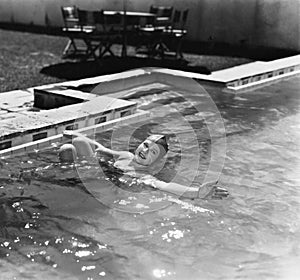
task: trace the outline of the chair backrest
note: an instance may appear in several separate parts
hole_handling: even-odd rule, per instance
[[[64,22],[64,24],[66,28],[70,28],[78,25],[79,20],[78,15],[78,10],[76,6],[68,6],[64,7],[61,7],[62,14]]]
[[[103,10],[101,11],[95,11],[93,12],[94,22],[96,24],[105,24],[105,19],[104,15]]]
[[[187,21],[189,10],[187,9],[183,11],[181,22],[182,24],[182,28],[186,28],[185,27]]]
[[[145,25],[146,21],[146,20],[147,19],[136,16],[130,16],[128,17],[127,15],[126,20],[126,29],[129,30],[134,30],[139,26]]]
[[[107,31],[112,32],[120,32],[122,31],[124,27],[123,24],[123,15],[119,13],[115,13],[117,14],[105,15],[105,24]]]
[[[94,13],[95,12],[86,10],[78,9],[78,13],[79,23],[81,26],[93,26],[95,25],[94,14]]]
[[[177,10],[174,11],[172,22],[172,27],[176,29],[181,29],[181,30],[185,29],[185,26],[187,21],[189,10],[187,9],[183,11]]]
[[[104,32],[104,34],[107,30],[105,21],[105,17],[103,11],[103,10],[101,11],[95,11],[93,12],[94,24],[96,28],[96,31],[99,32]]]
[[[155,14],[156,16],[155,20],[155,24],[156,26],[167,27],[171,26],[172,20],[173,7],[169,6],[168,7],[164,6],[156,6],[152,5],[150,8],[150,13]]]
[[[181,12],[182,11],[176,10],[175,9],[173,16],[173,22],[174,24],[178,24],[180,22]]]
[[[169,7],[163,6],[156,6],[152,5],[150,8],[150,13],[156,14],[157,17],[170,17],[172,16],[173,8],[174,7],[168,6]]]

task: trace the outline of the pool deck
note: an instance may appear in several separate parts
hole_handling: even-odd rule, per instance
[[[60,89],[56,86],[48,86],[42,90],[36,88],[26,91],[14,91],[1,94],[0,105],[0,156],[5,156],[30,150],[39,149],[57,140],[62,141],[62,132],[65,130],[81,130],[85,131],[86,128],[92,129],[98,133],[112,128],[117,124],[136,122],[140,121],[148,117],[149,113],[137,109],[136,103],[129,101],[106,96],[100,96],[62,87]],[[41,109],[35,105],[47,106],[47,108]],[[69,101],[67,105],[61,102]],[[53,105],[53,107],[48,106]]]
[[[184,75],[191,78],[196,79],[200,81],[207,82],[216,83],[221,85],[233,92],[238,92],[242,90],[249,89],[267,84],[287,78],[291,76],[296,75],[300,73],[300,54],[295,56],[289,57],[268,62],[258,61],[237,66],[213,72],[209,75],[198,74],[194,73],[188,73],[181,71],[172,70],[172,74],[176,72],[177,75]],[[168,73],[168,70],[161,70],[165,73]]]
[[[176,80],[177,87],[185,88],[184,82],[180,83],[178,80],[186,81],[186,77],[200,82],[206,82],[218,84],[233,92],[237,92],[281,80],[300,73],[300,55],[290,57],[269,62],[258,61],[214,72],[209,75],[159,68],[152,68],[138,69],[115,74],[34,87],[24,90],[16,90],[0,94],[0,156],[5,156],[24,151],[38,149],[57,141],[62,140],[62,132],[66,129],[72,129],[84,132],[92,131],[97,132],[110,129],[115,125],[126,122],[137,122],[149,118],[149,113],[137,110],[136,103],[126,100],[135,95],[154,89],[163,89],[173,86]],[[86,92],[83,87],[94,87],[93,92]]]

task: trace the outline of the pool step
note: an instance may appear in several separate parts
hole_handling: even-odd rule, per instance
[[[123,118],[135,114],[137,109],[136,103],[130,101],[118,99],[106,96],[99,96],[95,95],[91,100],[56,108],[52,108],[47,110],[38,110],[34,107],[28,107],[19,105],[19,111],[12,111],[14,104],[9,105],[8,101],[1,98],[0,107],[2,111],[8,110],[9,113],[0,116],[0,150],[1,152],[16,146],[28,143],[57,135],[61,133],[65,130],[75,130],[108,122],[114,120],[121,122]],[[11,92],[9,96],[13,96],[15,92]],[[32,103],[31,96],[29,103]],[[20,92],[16,93],[21,96]],[[22,101],[25,102],[26,98]]]

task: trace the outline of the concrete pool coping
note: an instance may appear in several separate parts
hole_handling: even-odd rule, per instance
[[[233,92],[238,92],[245,89],[260,86],[293,76],[300,73],[300,55],[298,55],[289,57],[267,62],[257,61],[232,67],[231,68],[215,71],[208,75],[183,72],[185,71],[163,69],[158,71],[165,73],[175,74],[177,75],[189,77],[200,81],[220,84]]]
[[[18,119],[33,125],[33,115],[37,119],[45,119],[44,129],[47,129],[51,118],[45,111],[37,113],[29,112],[24,112],[24,107],[28,106],[34,102],[34,95],[38,93],[46,96],[51,95],[68,98],[72,98],[93,103],[102,96],[103,102],[106,103],[104,95],[108,98],[113,98],[118,104],[118,100],[122,103],[131,101],[120,100],[132,97],[144,90],[155,89],[164,89],[176,85],[177,89],[185,90],[186,79],[190,78],[199,82],[208,82],[218,84],[230,90],[235,91],[287,78],[300,73],[300,55],[295,56],[268,62],[262,62],[258,61],[214,72],[210,75],[206,75],[162,68],[149,68],[137,69],[115,74],[101,76],[34,87],[23,90],[17,90],[4,93],[0,93],[0,124],[8,126],[14,126],[14,122]],[[20,145],[28,148],[29,146],[38,147],[42,144],[56,139],[53,133],[60,134],[66,127],[53,131],[49,141],[42,139],[37,135],[36,139],[26,139],[31,143],[24,144],[19,136],[25,132],[18,129],[12,133],[17,133],[19,138],[11,147],[0,149],[0,156],[6,154],[11,154],[17,151],[24,149],[15,147]],[[67,121],[73,122],[75,114],[77,119],[83,103],[65,106],[56,111],[56,118],[63,119],[62,122],[50,123],[56,127]],[[121,122],[127,118],[122,114],[112,123],[116,124]],[[90,115],[101,115],[103,110],[97,107]],[[92,92],[87,92],[82,88],[94,85]],[[3,145],[3,141],[6,137],[3,133],[0,136],[0,145]],[[132,120],[134,120],[135,111],[131,109]],[[138,122],[141,117],[139,111],[136,120]],[[91,127],[98,122],[93,123],[85,123]],[[127,108],[129,104],[123,104],[121,107]],[[100,127],[108,129],[109,126],[100,125]],[[70,129],[84,129],[78,126]],[[32,127],[27,128],[25,124],[25,131],[32,129]],[[132,101],[130,105],[134,109]],[[107,121],[112,121],[110,117]]]
[[[32,142],[22,144],[0,151],[0,157],[6,157],[14,155],[19,154],[37,151],[44,148],[50,147],[54,143],[65,143],[67,139],[62,135],[64,134],[60,133],[59,134]],[[116,119],[99,124],[90,126],[76,130],[78,132],[88,135],[93,135],[97,133],[100,133],[113,128],[117,125],[122,125],[134,123],[143,121],[149,118],[149,113],[141,110],[137,110],[134,114],[124,117],[121,119]]]
[[[200,82],[207,82],[220,85],[234,92],[238,92],[241,90],[257,86],[264,86],[265,84],[274,82],[300,73],[300,55],[297,55],[272,61],[265,62],[261,61],[257,61],[221,70],[215,71],[208,75],[163,68],[147,68],[131,70],[120,73],[101,76],[54,84],[52,85],[71,86],[78,87],[85,84],[87,85],[103,83],[103,91],[99,92],[101,94],[107,94],[141,85],[148,83],[167,81],[164,79],[160,79],[159,74],[163,74],[194,79]],[[117,87],[117,80],[121,81]],[[48,86],[43,86],[34,88],[43,88]],[[134,81],[133,78],[138,78],[138,81]]]

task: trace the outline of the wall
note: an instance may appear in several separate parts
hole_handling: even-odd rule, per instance
[[[0,22],[20,23],[20,24],[56,27],[63,25],[60,8],[63,5],[77,5],[82,8],[89,9],[123,9],[125,3],[128,10],[144,11],[148,11],[151,4],[162,5],[171,5],[178,9],[189,9],[189,15],[187,25],[188,34],[187,38],[191,41],[198,41],[224,43],[245,46],[258,46],[279,48],[297,51],[300,51],[300,24],[299,20],[300,8],[300,0],[184,0],[153,0],[149,1],[143,0],[25,0],[0,0]]]

